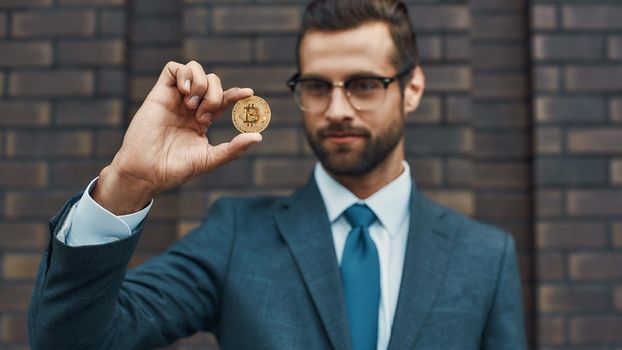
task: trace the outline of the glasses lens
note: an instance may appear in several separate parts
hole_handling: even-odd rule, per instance
[[[311,79],[309,80],[300,81],[296,84],[295,95],[297,100],[303,110],[311,112],[319,112],[325,110],[330,101],[332,86],[329,82],[317,79]]]
[[[351,79],[347,84],[346,88],[350,101],[355,108],[362,111],[372,110],[379,107],[384,100],[386,93],[386,87],[380,79],[370,78]]]

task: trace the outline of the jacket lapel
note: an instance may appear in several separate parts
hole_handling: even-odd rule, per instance
[[[445,210],[431,202],[413,189],[413,193],[411,197],[411,217],[402,280],[388,350],[394,350],[413,349],[416,339],[433,305],[443,281],[447,265],[450,245],[454,231],[441,225],[441,219],[444,215]]]
[[[315,182],[312,178],[305,186],[290,197],[284,202],[282,210],[276,212],[275,218],[281,234],[290,249],[317,310],[330,340],[335,349],[351,349],[341,277],[336,257],[330,225],[324,204]]]

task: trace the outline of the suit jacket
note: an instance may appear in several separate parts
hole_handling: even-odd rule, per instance
[[[140,234],[136,234],[124,240],[99,246],[68,247],[54,237],[77,197],[72,198],[50,224],[52,237],[41,263],[29,312],[29,337],[33,349],[149,349],[164,346],[198,331],[213,331],[223,349],[347,349],[351,347],[340,275],[327,214],[315,182],[311,182],[287,198],[222,199],[215,203],[202,225],[177,242],[161,255],[132,270],[125,270]],[[390,350],[414,349],[525,349],[519,276],[513,240],[509,235],[433,203],[414,190],[411,199],[411,218],[402,282],[389,345]]]

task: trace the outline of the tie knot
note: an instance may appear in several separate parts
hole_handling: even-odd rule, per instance
[[[344,214],[346,219],[352,227],[368,227],[376,220],[376,216],[370,208],[363,204],[354,204],[347,209]]]

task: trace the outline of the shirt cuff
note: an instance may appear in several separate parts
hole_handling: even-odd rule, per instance
[[[153,203],[152,199],[145,208],[137,212],[121,216],[117,216],[107,210],[93,200],[90,194],[96,183],[99,178],[95,178],[87,187],[81,198],[71,209],[66,219],[57,236],[58,239],[70,246],[79,246],[104,244],[120,240],[128,237],[132,235],[147,215]]]

